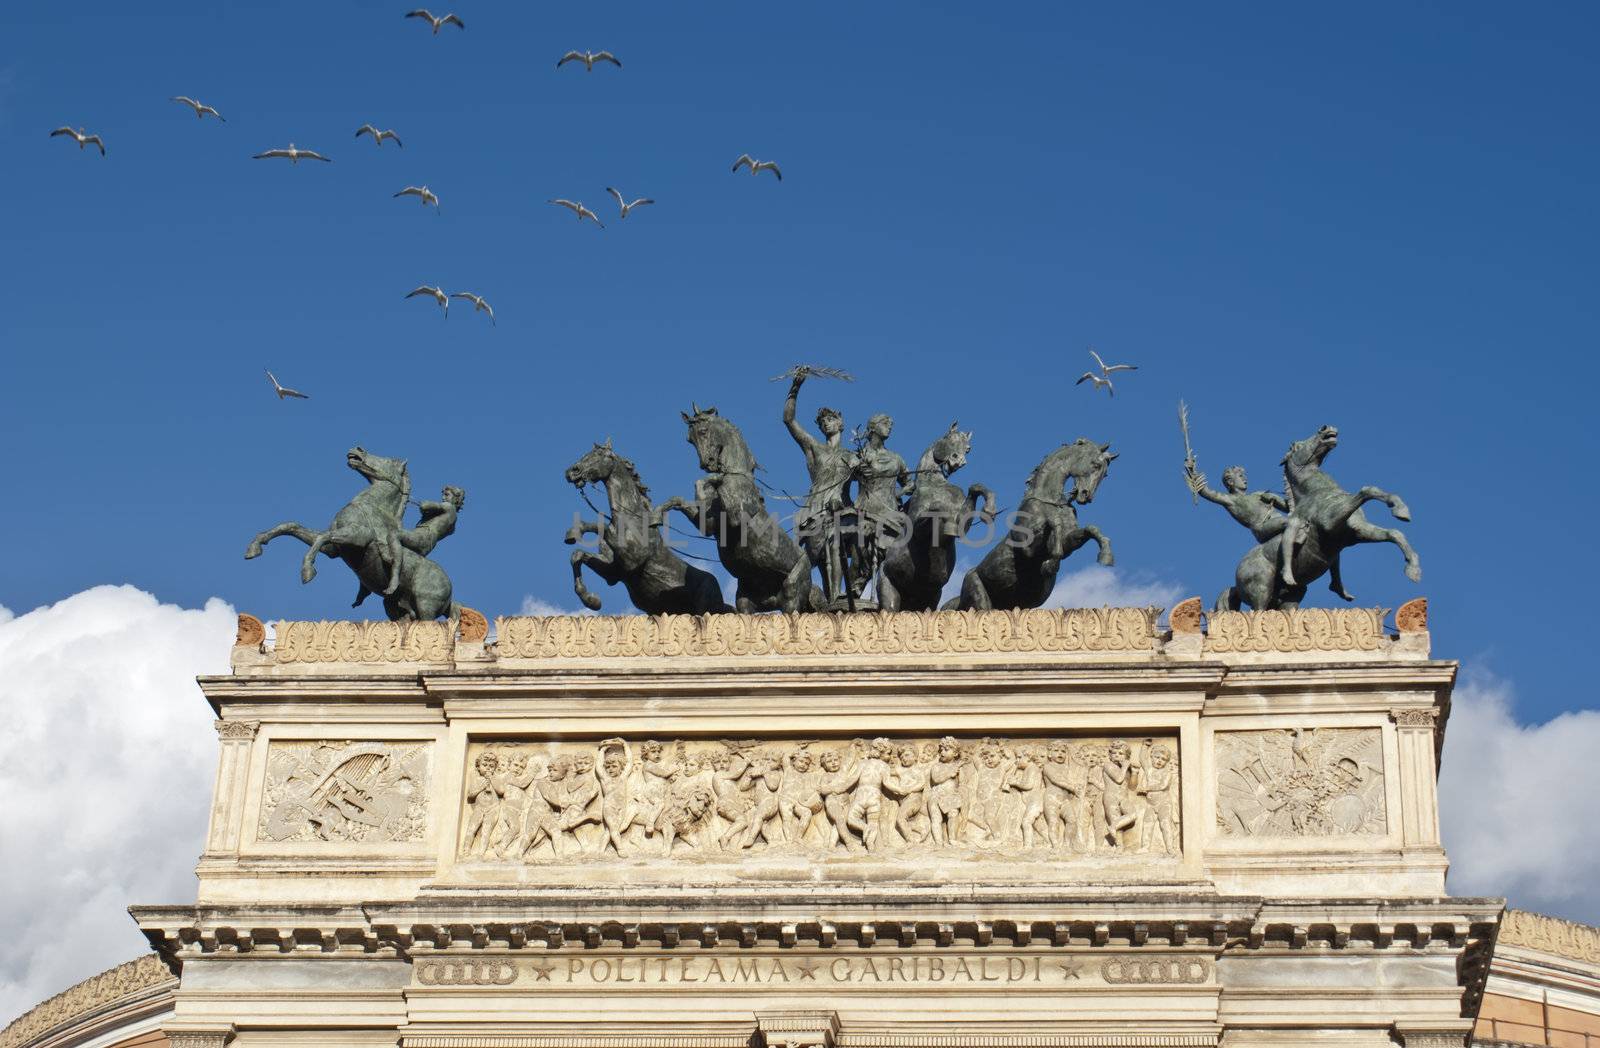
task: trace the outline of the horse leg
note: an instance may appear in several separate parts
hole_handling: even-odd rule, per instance
[[[296,522],[285,522],[256,535],[247,548],[244,559],[253,559],[261,555],[266,544],[278,537],[291,534],[309,546],[315,541],[317,533]]]
[[[1365,486],[1359,490],[1358,495],[1363,501],[1383,501],[1389,508],[1393,516],[1400,521],[1407,522],[1412,518],[1407,504],[1397,495],[1373,486]]]
[[[570,560],[574,582],[574,591],[584,606],[592,610],[598,611],[602,605],[601,599],[587,588],[582,576],[582,567],[588,566],[609,583],[614,583],[615,579],[607,578],[607,573],[601,569],[612,567],[612,562],[583,550],[574,550],[570,556]]]
[[[1405,573],[1407,578],[1414,582],[1420,581],[1421,571],[1418,556],[1407,540],[1403,533],[1396,529],[1388,529],[1374,524],[1364,518],[1353,517],[1347,521],[1347,525],[1360,542],[1389,542],[1397,545],[1404,555],[1406,564]]]

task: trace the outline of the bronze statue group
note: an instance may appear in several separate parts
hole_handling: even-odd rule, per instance
[[[792,512],[793,533],[768,507],[765,492],[788,499],[757,477],[758,464],[738,427],[712,407],[681,414],[702,472],[691,499],[675,496],[655,505],[632,463],[605,441],[567,468],[564,478],[581,491],[602,485],[609,505],[592,520],[576,520],[564,540],[578,546],[570,556],[575,592],[586,608],[599,611],[603,602],[584,584],[585,567],[610,585],[623,584],[634,606],[647,614],[1025,609],[1041,607],[1055,588],[1061,562],[1092,539],[1102,566],[1114,563],[1109,540],[1095,526],[1078,523],[1077,507],[1091,503],[1117,454],[1108,445],[1081,438],[1050,451],[1028,476],[1020,503],[1001,517],[993,491],[978,483],[964,491],[948,478],[965,464],[972,436],[952,423],[911,466],[890,446],[893,418],[875,414],[848,444],[843,416],[828,406],[816,411],[814,434],[797,422],[799,394],[809,376],[843,374],[801,365],[793,370],[781,420],[802,451],[811,484]],[[1213,490],[1195,464],[1184,413],[1185,479],[1192,494],[1224,507],[1257,541],[1216,603],[1217,610],[1296,608],[1310,583],[1326,573],[1332,592],[1349,601],[1340,573],[1340,552],[1351,545],[1387,541],[1402,550],[1407,578],[1420,580],[1418,557],[1401,532],[1368,522],[1360,507],[1381,500],[1403,522],[1410,514],[1400,497],[1373,486],[1347,493],[1321,467],[1339,439],[1330,425],[1291,445],[1283,460],[1284,491],[1250,491],[1242,466],[1223,471],[1223,491]],[[317,553],[343,559],[360,581],[356,605],[375,592],[391,621],[459,618],[450,580],[428,554],[454,530],[466,494],[447,485],[441,501],[417,503],[422,517],[412,529],[403,526],[411,485],[405,461],[375,456],[358,447],[347,452],[347,464],[369,483],[321,532],[290,521],[256,535],[245,555],[253,559],[278,535],[291,535],[306,543],[301,582],[314,578]],[[717,560],[738,585],[731,608],[716,577],[679,554],[688,542],[670,537],[669,514],[676,511],[715,547]],[[1002,536],[963,578],[957,595],[940,603],[957,561],[957,548],[980,524],[984,534]]]

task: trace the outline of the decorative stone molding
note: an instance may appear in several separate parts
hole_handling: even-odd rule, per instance
[[[1425,728],[1430,729],[1435,728],[1440,711],[1437,707],[1425,708],[1399,709],[1392,710],[1390,715],[1397,726],[1407,728]]]
[[[453,657],[453,641],[448,624],[441,622],[320,621],[316,622],[284,622],[276,623],[275,643],[270,653],[274,662],[281,664],[327,663],[422,663],[449,664]]]
[[[1387,639],[1383,624],[1386,608],[1358,608],[1336,609],[1309,608],[1286,611],[1214,612],[1209,615],[1205,651],[1212,653],[1273,653],[1378,651]]]
[[[1169,614],[1169,627],[1174,635],[1198,634],[1202,632],[1202,623],[1203,605],[1200,597],[1196,596],[1185,599],[1174,606]]]
[[[1381,835],[1387,832],[1381,731],[1376,728],[1325,728],[1218,732],[1216,736],[1216,817],[1219,836],[1282,838]]]
[[[482,643],[487,639],[489,625],[487,619],[481,612],[463,605],[460,610],[458,638],[463,643]]]
[[[260,720],[239,720],[235,721],[221,720],[215,720],[214,725],[220,739],[226,741],[244,741],[253,740],[258,733],[261,725]]]
[[[1600,964],[1600,929],[1556,918],[1519,910],[1507,910],[1503,916],[1497,940],[1500,945],[1524,947],[1591,964]]]
[[[691,656],[851,656],[1087,652],[1152,652],[1155,647],[1155,626],[1159,608],[1102,608],[970,612],[826,613],[747,615],[719,615],[503,617],[497,620],[498,652],[500,658],[615,658]]]
[[[125,963],[77,984],[37,1005],[0,1031],[0,1048],[20,1048],[46,1032],[119,1002],[162,987],[177,985],[177,980],[157,955],[150,954]]]
[[[756,1012],[757,1037],[752,1039],[752,1048],[834,1048],[838,1040],[840,1026],[837,1013],[831,1010],[786,1010]]]
[[[1056,862],[1133,855],[1176,858],[1181,849],[1177,738],[1072,738],[936,738],[809,739],[760,743],[605,739],[598,742],[475,743],[470,747],[458,854],[461,861],[524,864],[625,861],[729,862],[748,854],[843,858],[854,855],[922,861],[934,854]]]
[[[259,649],[265,641],[265,627],[261,620],[252,615],[242,612],[237,615],[237,631],[234,647],[245,647]]]
[[[1407,633],[1426,632],[1428,628],[1428,602],[1426,597],[1419,597],[1402,604],[1395,614],[1396,631],[1403,634]]]

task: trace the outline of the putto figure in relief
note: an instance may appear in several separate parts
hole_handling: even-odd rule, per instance
[[[855,856],[913,860],[924,852],[987,853],[1046,861],[1071,857],[1176,856],[1181,850],[1176,743],[1158,739],[922,739],[882,737],[761,743],[606,739],[596,743],[499,743],[475,746],[465,788],[460,857],[466,862],[517,863],[579,862],[593,859],[735,861],[768,855]]]

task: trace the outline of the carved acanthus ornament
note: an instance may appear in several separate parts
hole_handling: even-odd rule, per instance
[[[1336,609],[1306,608],[1302,609],[1243,612],[1222,611],[1209,614],[1205,651],[1217,653],[1290,653],[1314,651],[1378,651],[1387,638],[1383,627],[1386,608],[1356,608]]]
[[[1153,651],[1158,608],[1102,608],[1097,609],[851,614],[811,613],[794,615],[626,616],[503,617],[497,620],[499,657],[505,658],[609,658],[679,656],[822,656]]]
[[[257,720],[240,720],[236,721],[216,720],[214,726],[220,739],[224,741],[246,741],[253,740],[259,732],[261,722]]]
[[[582,743],[475,744],[471,749],[458,854],[462,861],[518,864],[589,863],[608,857],[710,862],[741,860],[745,855],[872,856],[916,860],[934,853],[1062,862],[1070,857],[1175,856],[1180,852],[1179,770],[1175,738],[1114,738],[942,739],[881,737],[784,742],[631,742],[618,738]]]
[[[44,1032],[96,1011],[116,1002],[169,984],[175,986],[178,981],[156,954],[149,954],[111,969],[84,981],[46,1000],[18,1018],[0,1032],[0,1048],[16,1048],[31,1041]]]
[[[448,623],[431,621],[391,622],[364,621],[356,622],[327,621],[311,622],[286,622],[277,622],[275,644],[271,651],[274,661],[281,664],[309,663],[448,663],[453,659],[454,642]]]
[[[1528,948],[1592,964],[1600,964],[1600,929],[1525,911],[1507,910],[1502,919],[1498,936],[1498,944]]]
[[[1437,707],[1424,708],[1398,709],[1391,711],[1391,716],[1397,726],[1407,728],[1435,728],[1440,711]]]
[[[1375,728],[1320,728],[1222,732],[1216,734],[1217,796],[1217,825],[1220,836],[1281,838],[1384,834],[1387,830],[1381,731]]]

